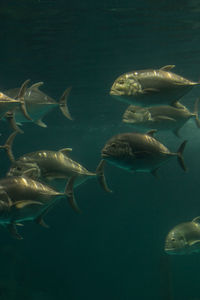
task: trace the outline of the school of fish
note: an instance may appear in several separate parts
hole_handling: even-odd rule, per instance
[[[104,170],[105,163],[109,163],[131,173],[140,172],[146,172],[156,176],[159,168],[175,156],[183,172],[187,170],[183,155],[187,140],[183,140],[175,153],[155,137],[155,133],[160,130],[171,131],[180,138],[179,130],[186,124],[189,119],[193,118],[200,129],[200,122],[198,114],[199,99],[195,100],[194,107],[192,112],[179,101],[194,87],[200,85],[200,83],[191,81],[172,72],[174,65],[169,65],[156,69],[149,69],[137,70],[120,75],[113,83],[109,93],[111,97],[129,105],[124,112],[122,119],[124,125],[129,125],[129,130],[132,126],[136,131],[130,131],[122,133],[117,133],[106,142],[101,151],[101,159],[98,163],[95,171],[90,171],[79,163],[70,158],[71,148],[65,148],[57,151],[50,149],[41,149],[37,151],[23,154],[16,159],[11,146],[18,133],[23,133],[22,123],[31,122],[42,127],[48,127],[42,119],[53,108],[58,107],[66,118],[73,120],[67,104],[71,87],[66,88],[58,102],[40,90],[43,82],[35,83],[28,87],[30,81],[26,80],[19,88],[14,88],[0,93],[0,116],[2,120],[8,121],[13,131],[4,145],[0,147],[6,151],[10,161],[10,167],[4,178],[0,180],[0,225],[8,230],[14,238],[23,239],[17,228],[27,221],[32,221],[43,226],[48,227],[44,220],[44,216],[56,205],[61,198],[66,198],[73,209],[77,212],[81,212],[74,195],[74,188],[91,178],[96,178],[103,190],[108,193],[112,192],[107,185]],[[197,216],[191,221],[176,225],[168,234],[165,240],[164,252],[168,254],[188,254],[200,252],[200,217]]]

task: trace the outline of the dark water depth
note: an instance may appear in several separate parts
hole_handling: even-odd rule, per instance
[[[199,167],[200,132],[192,119],[180,130],[181,138],[177,138],[170,132],[158,134],[158,138],[173,151],[177,150],[183,140],[189,140],[183,155],[189,172],[183,173],[175,158],[166,163],[159,171],[159,180],[148,174],[131,174],[107,164],[105,170],[108,183],[114,193],[108,195],[100,187],[95,179],[89,180],[75,190],[76,198],[83,212],[80,216],[75,213],[64,198],[44,219],[51,226],[49,230],[27,221],[19,230],[25,239],[21,241],[13,239],[3,228],[0,232],[0,300],[55,300],[133,300],[200,300],[200,258],[199,254],[188,256],[165,256],[164,245],[165,236],[171,228],[179,223],[191,220],[200,214]],[[67,1],[63,0],[28,0],[12,1],[0,0],[0,90],[17,87],[25,80],[30,78],[32,83],[44,80],[43,91],[57,100],[68,86],[73,86],[69,99],[69,109],[75,120],[70,121],[63,117],[59,109],[54,109],[43,119],[49,128],[42,128],[32,124],[23,125],[24,134],[16,137],[13,148],[16,158],[27,152],[43,149],[56,150],[67,147],[73,148],[71,156],[90,170],[94,171],[100,159],[101,148],[112,135],[133,130],[122,123],[122,115],[127,106],[109,96],[109,90],[114,80],[121,74],[135,69],[156,68],[171,64],[176,64],[176,73],[195,81],[200,80],[200,2],[196,0],[148,0],[104,0],[100,1],[84,0]],[[189,109],[193,110],[193,105],[200,92],[199,87],[196,87],[182,99]],[[9,167],[9,161],[2,150],[0,160],[2,179]],[[1,145],[11,132],[6,122],[1,121]]]

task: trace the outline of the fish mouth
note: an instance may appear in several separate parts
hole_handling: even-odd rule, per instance
[[[117,96],[121,96],[122,94],[123,93],[116,89],[112,88],[111,88],[110,92],[109,93],[110,95]]]
[[[103,157],[101,158],[105,158],[109,157],[109,155],[103,152],[102,152],[101,156]]]

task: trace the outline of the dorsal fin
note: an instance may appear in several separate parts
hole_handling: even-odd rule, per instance
[[[162,67],[161,66],[160,70],[167,71],[169,71],[175,67],[175,65],[167,65]]]
[[[68,156],[69,152],[73,151],[72,150],[72,148],[65,148],[61,149],[58,151],[67,156]]]
[[[38,91],[40,86],[41,86],[45,83],[43,82],[38,82],[32,85],[31,86],[29,89],[33,90]]]
[[[145,134],[150,136],[153,137],[154,137],[154,134],[158,131],[155,129],[151,129],[153,130],[150,130]]]
[[[200,223],[200,216],[196,217],[192,220],[192,222],[199,223]]]

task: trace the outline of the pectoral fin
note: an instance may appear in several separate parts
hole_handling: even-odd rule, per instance
[[[145,88],[147,89],[143,89],[142,92],[144,94],[149,94],[157,92],[160,92],[160,90],[155,88]]]
[[[154,121],[170,121],[175,122],[177,121],[173,118],[172,118],[165,116],[156,116],[158,117],[154,117]]]
[[[43,205],[43,203],[37,201],[29,200],[21,200],[23,201],[18,201],[12,204],[12,206],[18,208],[16,209],[20,209],[30,205]]]
[[[196,240],[188,242],[189,246],[193,246],[197,244],[200,244],[200,240]]]
[[[167,71],[169,71],[175,67],[175,65],[167,65],[162,67],[161,66],[160,70]]]

